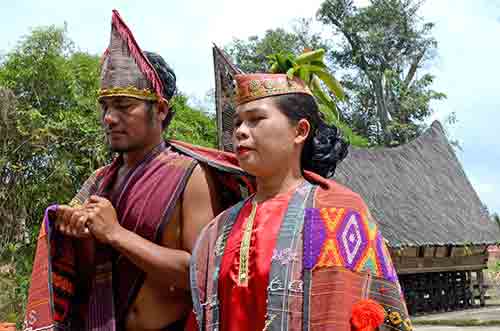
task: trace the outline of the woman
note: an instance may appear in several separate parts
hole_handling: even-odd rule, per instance
[[[193,254],[191,269],[191,285],[198,330],[333,330],[340,331],[363,330],[411,330],[411,326],[393,265],[382,237],[361,198],[335,181],[323,179],[333,175],[336,164],[347,155],[347,145],[338,137],[336,128],[326,125],[322,120],[316,103],[309,89],[297,77],[290,81],[285,74],[253,74],[237,76],[237,106],[234,121],[233,141],[240,166],[256,178],[257,190],[255,194],[221,214],[202,232]]]

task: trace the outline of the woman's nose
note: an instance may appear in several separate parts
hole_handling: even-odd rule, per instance
[[[236,128],[234,133],[236,140],[236,141],[240,141],[249,138],[248,129],[245,124],[241,124]]]

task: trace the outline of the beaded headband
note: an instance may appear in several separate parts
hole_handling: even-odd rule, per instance
[[[302,94],[313,95],[310,90],[303,81],[296,77],[290,80],[286,74],[277,74],[257,73],[255,74],[240,74],[235,76],[236,84],[236,94],[235,101],[236,105],[240,105],[255,100],[272,96],[301,93]]]

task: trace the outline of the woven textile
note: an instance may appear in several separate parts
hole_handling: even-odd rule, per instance
[[[386,247],[375,223],[369,221],[367,217],[354,210],[339,208],[311,208],[306,210],[304,241],[304,266],[309,269],[326,267],[343,266],[353,271],[360,272],[368,272],[375,276],[392,281],[397,281],[397,276]]]

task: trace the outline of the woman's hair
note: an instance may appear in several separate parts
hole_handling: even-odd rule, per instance
[[[307,119],[311,126],[311,129],[303,148],[301,156],[301,166],[303,170],[308,170],[318,174],[326,178],[333,177],[336,165],[346,157],[348,152],[348,142],[342,138],[340,132],[335,126],[326,124],[319,110],[316,101],[312,96],[305,94],[287,94],[273,97],[273,100],[275,104],[288,118],[293,124],[297,124],[301,119]]]
[[[163,87],[163,94],[166,99],[170,101],[172,97],[176,95],[177,90],[176,83],[176,76],[173,70],[165,61],[160,55],[153,52],[143,51],[148,60],[152,65],[157,73],[162,83]],[[162,128],[165,129],[169,124],[175,113],[175,111],[172,106],[165,119],[162,124]]]

